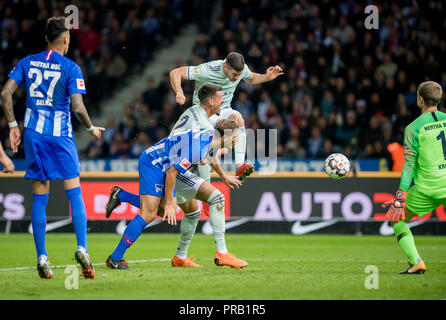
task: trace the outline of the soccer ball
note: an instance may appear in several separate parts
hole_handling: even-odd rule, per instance
[[[328,176],[334,179],[341,179],[345,177],[349,173],[350,169],[350,162],[346,156],[340,153],[335,153],[328,156],[325,161],[325,171]]]

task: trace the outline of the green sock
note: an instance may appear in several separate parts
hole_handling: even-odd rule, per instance
[[[181,259],[185,259],[187,257],[187,253],[189,245],[194,235],[199,218],[201,214],[201,210],[199,208],[197,211],[187,214],[185,214],[181,222],[180,230],[181,234],[178,247],[176,252],[176,256]]]
[[[393,229],[398,242],[401,247],[408,257],[410,261],[415,266],[421,259],[415,245],[414,239],[409,227],[406,221],[399,221],[398,223],[394,224]]]
[[[209,198],[207,202],[209,205],[209,220],[211,224],[213,230],[215,243],[216,245],[216,250],[222,253],[226,253],[227,252],[225,240],[225,207],[224,196],[219,190],[215,190]]]

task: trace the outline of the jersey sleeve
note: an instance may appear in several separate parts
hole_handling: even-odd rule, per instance
[[[418,155],[418,138],[416,130],[412,126],[408,126],[405,130],[404,137],[404,152],[405,160],[403,168],[401,174],[400,184],[399,189],[407,192],[409,189],[413,180],[414,170]]]
[[[25,62],[25,59],[21,59],[8,75],[9,78],[12,79],[20,86],[20,84],[24,81],[25,77],[25,70],[24,66]]]
[[[188,81],[189,80],[193,80],[204,81],[208,76],[208,63],[204,63],[197,66],[188,66],[187,69],[186,73]]]
[[[245,65],[245,66],[241,76],[241,79],[250,79],[252,76],[252,72],[246,64]]]
[[[67,86],[69,95],[80,93],[81,94],[86,94],[86,88],[85,83],[81,69],[77,64],[73,64],[73,65],[68,72],[68,81]]]

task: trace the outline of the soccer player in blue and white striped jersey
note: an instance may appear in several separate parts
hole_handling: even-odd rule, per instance
[[[106,263],[109,268],[125,270],[129,268],[124,258],[125,252],[136,240],[141,234],[144,228],[159,214],[171,224],[176,224],[176,213],[177,205],[175,187],[176,179],[178,174],[183,174],[194,165],[202,164],[208,160],[209,153],[213,149],[217,150],[234,144],[238,135],[238,125],[232,120],[223,120],[213,129],[191,129],[172,133],[142,153],[139,160],[139,177],[140,213],[127,226],[121,239],[113,253],[108,258]]]
[[[64,183],[65,190],[71,206],[71,213],[77,241],[76,260],[81,264],[83,277],[94,278],[94,271],[88,254],[86,241],[87,233],[86,208],[82,197],[79,179],[80,173],[80,165],[76,146],[73,136],[70,114],[70,103],[73,111],[87,128],[90,134],[100,140],[104,128],[93,126],[82,100],[82,94],[86,94],[86,88],[80,67],[74,62],[64,56],[68,50],[71,36],[65,25],[65,17],[53,17],[47,20],[46,31],[46,39],[48,43],[48,50],[28,56],[20,60],[8,76],[9,78],[1,92],[3,107],[10,129],[9,136],[13,152],[17,153],[21,138],[21,133],[13,112],[12,96],[17,88],[24,82],[27,94],[27,106],[23,123],[24,129],[24,145],[27,168],[25,178],[32,180],[33,200],[31,219],[38,260],[37,269],[41,278],[53,278],[53,273],[49,266],[48,257],[45,247],[46,219],[46,206],[48,201],[50,181],[61,179]]]

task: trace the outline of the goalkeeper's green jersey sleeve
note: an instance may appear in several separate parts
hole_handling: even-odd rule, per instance
[[[439,111],[422,114],[410,124],[406,127],[404,137],[404,147],[405,163],[401,175],[400,190],[408,191],[413,180],[419,191],[433,198],[446,198],[446,114]]]

